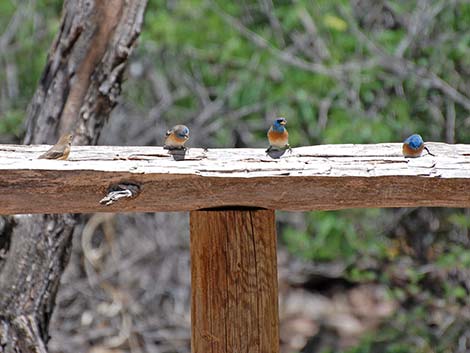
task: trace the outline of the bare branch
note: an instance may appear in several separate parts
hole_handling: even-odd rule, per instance
[[[455,106],[454,102],[450,101],[446,101],[446,142],[449,143],[454,143],[455,141],[455,127],[456,115]]]
[[[280,24],[279,20],[275,14],[274,7],[272,0],[259,0],[260,4],[261,2],[261,7],[264,13],[268,18],[272,29],[277,42],[281,47],[284,47],[285,45],[284,37],[281,22]]]
[[[376,64],[375,60],[366,60],[362,62],[351,62],[339,65],[328,67],[322,64],[309,62],[296,56],[289,52],[280,50],[274,46],[261,36],[247,28],[237,19],[223,11],[215,2],[211,1],[212,7],[225,21],[240,32],[244,36],[259,48],[267,50],[275,57],[281,61],[295,67],[314,73],[329,76],[338,79],[347,72],[356,71],[360,71],[375,66]]]
[[[10,21],[5,30],[0,37],[0,56],[5,52],[7,47],[11,42],[18,31],[24,20],[27,15],[27,12],[21,3],[20,5],[11,18]]]
[[[339,10],[349,23],[351,30],[362,43],[376,56],[373,60],[378,66],[391,71],[395,74],[403,79],[408,78],[412,78],[415,83],[422,87],[427,89],[430,87],[437,89],[454,101],[462,106],[468,111],[470,111],[470,98],[460,92],[454,87],[433,72],[424,67],[419,66],[412,62],[394,55],[387,54],[385,50],[363,33],[353,18],[339,7]]]
[[[432,25],[434,19],[445,7],[449,6],[449,1],[444,0],[439,2],[433,6],[429,6],[429,2],[426,0],[420,0],[417,5],[411,17],[409,22],[408,31],[407,35],[403,38],[397,46],[394,55],[397,57],[403,57],[403,54],[416,38],[419,34],[423,32]]]
[[[330,58],[331,56],[330,52],[326,44],[321,37],[318,32],[317,27],[312,17],[307,10],[300,12],[299,16],[302,23],[307,33],[311,38],[314,43],[318,53],[321,59],[326,60]]]

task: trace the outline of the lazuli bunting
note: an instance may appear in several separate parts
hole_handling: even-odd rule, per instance
[[[170,129],[166,132],[166,136],[165,143],[163,147],[165,149],[171,150],[180,149],[186,150],[186,147],[184,147],[185,142],[189,139],[189,128],[184,125],[176,125]]]
[[[266,151],[267,154],[272,150],[277,150],[288,149],[291,153],[291,148],[288,142],[288,132],[285,126],[287,123],[286,119],[282,117],[278,117],[274,122],[268,131],[267,135],[268,139],[270,145]]]

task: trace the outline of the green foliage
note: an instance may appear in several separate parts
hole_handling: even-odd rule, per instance
[[[314,261],[330,261],[341,260],[348,264],[354,263],[359,257],[363,258],[369,256],[385,257],[387,240],[382,236],[376,232],[371,220],[379,214],[378,210],[371,209],[367,210],[316,212],[312,212],[308,218],[308,224],[306,232],[300,232],[294,228],[288,227],[283,233],[283,240],[291,252],[306,259],[310,259]],[[352,221],[359,218],[362,222],[359,223]],[[355,272],[354,275],[360,275]]]
[[[292,145],[319,143],[365,143],[391,141],[399,141],[411,133],[417,131],[429,139],[442,137],[444,125],[435,124],[429,103],[430,90],[417,84],[420,79],[413,75],[401,79],[376,67],[359,69],[345,74],[341,83],[331,76],[306,71],[290,65],[268,51],[260,49],[249,39],[223,19],[222,12],[240,22],[251,32],[264,38],[271,47],[282,50],[266,16],[256,7],[247,16],[247,9],[235,3],[218,1],[216,6],[206,1],[178,1],[169,6],[164,0],[150,1],[146,17],[146,29],[143,34],[144,41],[152,43],[169,57],[177,58],[179,69],[192,73],[196,67],[202,83],[212,88],[217,94],[221,94],[229,82],[237,79],[240,87],[230,97],[228,111],[262,101],[265,107],[264,113],[287,116],[292,132]],[[275,14],[282,26],[286,45],[292,44],[288,33],[305,31],[300,17],[306,13],[311,16],[329,52],[324,64],[328,67],[353,61],[361,62],[371,54],[353,32],[343,14],[354,14],[347,1],[298,1],[293,4],[283,1],[275,6]],[[468,26],[456,18],[453,9],[442,10],[437,26],[458,28],[453,41],[439,41],[440,48],[432,42],[421,47],[407,59],[430,69],[452,84],[459,83],[460,78],[453,74],[457,66],[462,67],[462,60],[468,60],[467,50],[469,45]],[[391,55],[407,33],[401,26],[365,32]],[[333,102],[323,131],[317,131],[319,105],[322,100],[330,98],[333,92]],[[414,9],[414,5],[394,2],[389,5],[399,14],[405,14]],[[264,140],[266,124],[258,124],[257,139]],[[359,95],[353,103],[348,96],[353,86],[357,86]],[[456,129],[458,139],[463,142],[469,139],[462,129]],[[469,5],[459,4],[455,7],[466,15]],[[398,86],[404,88],[404,94],[395,94]],[[298,52],[300,58],[307,61],[312,59]],[[180,105],[197,106],[187,100]],[[457,106],[457,114],[465,114],[461,107]],[[228,141],[216,140],[221,147]],[[253,119],[253,115],[249,114],[243,119]],[[228,121],[225,126],[233,128]]]
[[[4,1],[0,2],[0,35],[6,32],[10,33],[9,40],[5,48],[0,54],[0,134],[8,134],[19,135],[25,113],[25,109],[35,90],[46,61],[47,53],[53,38],[59,27],[59,18],[62,5],[62,1],[54,0],[33,2],[24,2]],[[9,93],[6,86],[10,84],[6,71],[13,70],[14,80],[17,84],[18,93]],[[15,31],[16,22],[20,24]]]
[[[17,110],[8,110],[4,115],[2,119],[0,119],[0,134],[4,134],[19,135],[19,129],[23,120],[23,111]]]
[[[438,257],[436,261],[436,265],[443,269],[450,269],[457,266],[461,268],[470,268],[470,252],[464,247],[454,244],[453,244],[448,248],[447,252]]]
[[[234,129],[247,135],[250,146],[266,146],[265,135],[268,124],[267,117],[282,115],[287,118],[292,146],[328,143],[372,143],[401,140],[412,132],[418,132],[427,140],[442,140],[446,134],[446,113],[450,106],[455,107],[456,121],[455,131],[456,143],[470,143],[468,111],[414,72],[400,75],[377,65],[367,64],[377,56],[353,29],[351,21],[384,53],[392,56],[409,32],[399,20],[387,25],[378,20],[372,22],[347,0],[320,0],[276,1],[273,13],[281,26],[280,35],[273,30],[270,20],[256,2],[189,0],[170,1],[149,0],[145,23],[134,60],[147,64],[167,79],[169,90],[183,92],[163,117],[167,125],[197,116],[201,109],[199,93],[186,80],[193,80],[207,91],[211,101],[221,97],[234,81],[237,86],[225,101],[223,110],[197,131],[202,136],[207,125],[217,122],[219,127],[201,138],[219,147],[232,147]],[[399,220],[388,231],[384,230],[395,213],[389,210],[349,210],[333,212],[314,212],[306,214],[306,229],[298,229],[288,223],[282,227],[281,240],[290,252],[313,262],[344,262],[346,270],[343,276],[353,283],[380,282],[389,288],[390,295],[402,304],[410,300],[415,304],[407,311],[401,310],[378,331],[365,338],[361,345],[346,352],[451,352],[452,341],[440,340],[426,325],[428,301],[443,299],[457,305],[469,297],[468,289],[456,281],[447,280],[430,289],[428,274],[422,271],[410,244],[396,245],[417,240],[403,239],[412,235],[423,238],[430,233],[436,236],[426,245],[431,255],[427,260],[443,272],[470,267],[470,255],[464,245],[450,239],[449,234],[465,234],[470,227],[470,214],[459,210],[433,212],[440,226],[433,232],[419,228],[414,235]],[[62,1],[39,0],[28,5],[22,2],[0,1],[0,33],[4,32],[13,15],[22,6],[35,6],[14,36],[11,49],[0,54],[0,63],[15,62],[18,71],[19,95],[4,102],[6,74],[0,69],[0,134],[19,134],[24,112],[39,79],[53,35],[58,29]],[[418,34],[403,53],[404,60],[421,71],[432,72],[464,95],[470,92],[467,78],[470,64],[470,3],[452,2],[436,15],[433,25]],[[127,82],[123,92],[126,102],[145,115],[156,103],[151,80],[142,77]],[[299,60],[332,69],[353,63],[353,68],[335,76],[304,69],[283,60],[282,53],[294,53]],[[417,5],[417,1],[387,1],[388,18],[405,18],[408,23]],[[411,264],[403,274],[403,282],[395,283],[390,263],[409,260]],[[226,118],[227,113],[258,104],[262,107],[235,120]],[[310,17],[317,31],[316,35],[307,34],[302,16]],[[304,51],[297,49],[294,40],[301,34],[309,41]],[[249,35],[243,33],[225,20],[226,15],[245,27]],[[262,37],[267,44],[262,49],[250,37]],[[329,101],[325,120],[321,121],[321,106]],[[320,39],[327,50],[319,55]],[[459,327],[448,336],[458,338]],[[419,337],[420,344],[411,340],[412,336]],[[413,215],[404,220],[415,222]]]
[[[466,323],[457,320],[447,323],[447,327],[444,331],[436,330],[430,330],[427,323],[429,319],[429,310],[432,305],[428,307],[417,306],[407,311],[400,310],[381,326],[380,330],[372,334],[366,335],[358,346],[351,349],[346,350],[345,353],[360,353],[373,352],[394,353],[401,352],[406,353],[410,352],[427,353],[450,353],[458,350],[459,341],[458,338],[466,329]]]

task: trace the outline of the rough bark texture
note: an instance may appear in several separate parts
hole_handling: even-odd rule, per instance
[[[94,0],[67,0],[64,5],[60,30],[51,48],[43,74],[29,108],[24,143],[54,143],[60,134],[71,131],[75,134],[74,144],[95,144],[104,124],[116,102],[126,62],[141,29],[146,0]],[[72,235],[77,219],[72,215],[39,215],[17,217],[12,232],[7,252],[0,264],[0,346],[0,352],[45,352],[48,339],[48,325],[61,275],[69,257]]]
[[[228,353],[232,352],[273,353],[279,352],[279,329],[275,218],[274,211],[254,209],[227,209],[223,210],[192,211],[190,215],[191,241],[192,337],[192,353]]]
[[[420,158],[408,159],[401,156],[401,143],[372,145],[330,145],[295,148],[292,154],[287,153],[279,159],[270,158],[260,149],[215,149],[205,150],[192,148],[184,155],[172,155],[160,147],[142,147],[76,146],[72,151],[68,162],[33,159],[45,150],[48,146],[0,146],[0,171],[4,176],[0,184],[0,213],[113,212],[133,212],[184,211],[223,206],[246,206],[295,211],[304,210],[327,210],[348,208],[437,206],[448,207],[470,207],[470,145],[450,145],[438,143],[427,143],[434,156],[426,155]],[[135,197],[120,200],[109,207],[99,203],[113,186],[126,183],[139,186],[140,192]]]
[[[2,315],[0,319],[0,347],[7,352],[46,352],[45,345],[48,338],[48,324],[51,316],[60,277],[68,261],[72,234],[75,221],[73,215],[37,215],[18,218],[18,224],[14,229],[13,238],[7,260],[0,274],[0,311]]]
[[[65,1],[60,31],[52,46],[39,86],[29,108],[27,128],[24,144],[54,143],[61,134],[71,131],[75,133],[74,144],[95,144],[99,137],[100,131],[110,112],[117,102],[125,65],[141,29],[146,0],[134,0],[130,1],[120,0],[80,0],[76,1]]]

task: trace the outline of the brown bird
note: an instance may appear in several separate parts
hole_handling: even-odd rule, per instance
[[[60,137],[59,141],[47,151],[43,154],[38,157],[38,159],[53,159],[64,160],[68,159],[70,153],[73,135],[71,133],[67,133]]]
[[[176,125],[170,129],[166,132],[166,136],[165,143],[163,147],[165,149],[172,150],[179,149],[186,150],[186,147],[184,147],[185,142],[189,139],[189,128],[184,125]]]

